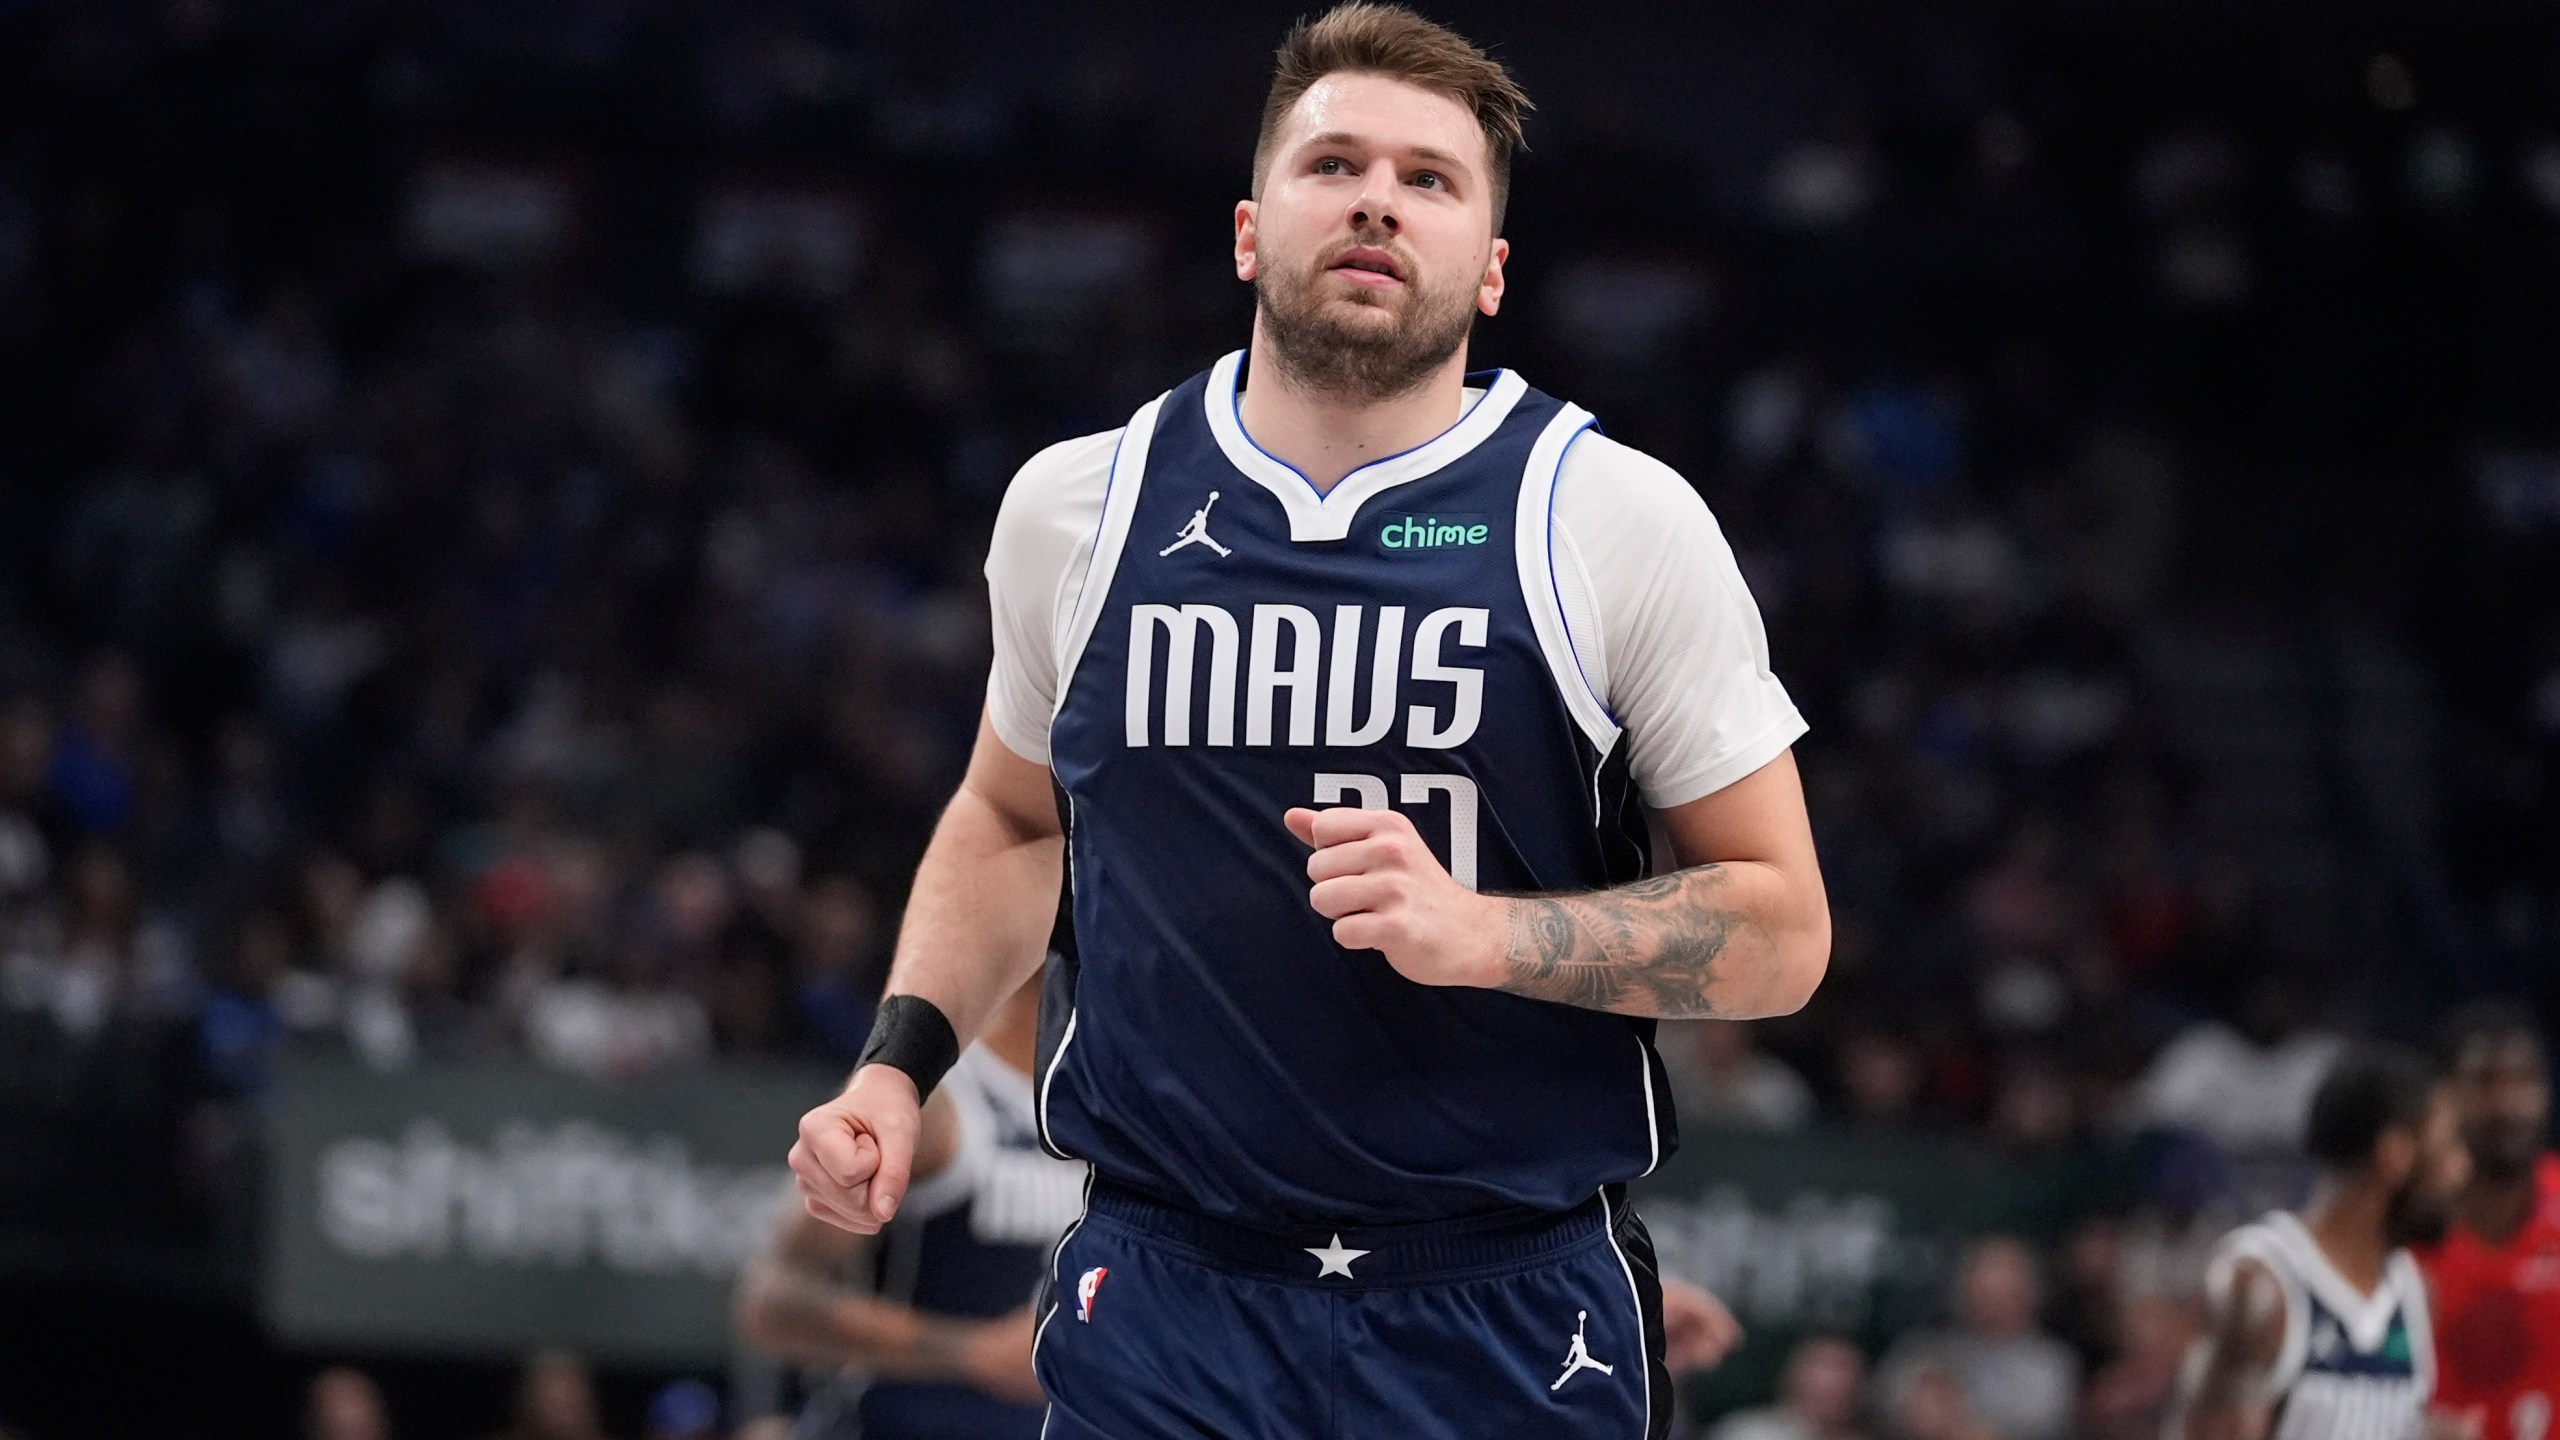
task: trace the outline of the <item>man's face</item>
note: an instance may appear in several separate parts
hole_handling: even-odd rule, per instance
[[[2550,1097],[2547,1063],[2538,1040],[2528,1033],[2483,1034],[2466,1044],[2456,1061],[2451,1079],[2463,1137],[2483,1178],[2511,1181],[2528,1174],[2545,1143]]]
[[[2437,1086],[2412,1147],[2404,1147],[2405,1161],[2400,1182],[2391,1199],[2385,1225],[2390,1239],[2395,1244],[2429,1244],[2441,1239],[2449,1228],[2456,1200],[2470,1177],[2470,1163],[2450,1085]]]
[[[1380,74],[1338,73],[1319,80],[1299,100],[1274,139],[1259,196],[1236,207],[1236,271],[1256,287],[1261,330],[1283,372],[1315,388],[1372,399],[1401,394],[1421,382],[1463,347],[1475,313],[1493,314],[1499,305],[1507,246],[1492,235],[1491,184],[1484,133],[1471,112],[1453,98]]]

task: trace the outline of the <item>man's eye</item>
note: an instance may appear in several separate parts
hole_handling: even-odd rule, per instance
[[[1316,173],[1323,175],[1336,175],[1347,173],[1346,163],[1337,158],[1329,157],[1318,161],[1315,167]]]
[[[1441,189],[1446,187],[1446,180],[1435,172],[1418,172],[1414,179],[1414,183],[1425,188]]]

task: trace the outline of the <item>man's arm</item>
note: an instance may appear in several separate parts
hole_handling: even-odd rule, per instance
[[[1002,1000],[1028,979],[1041,963],[1055,916],[1062,871],[1062,837],[1049,770],[1010,752],[983,717],[968,770],[918,866],[885,994],[917,996],[941,1010],[963,1047],[981,1030]],[[858,1068],[842,1095],[805,1115],[789,1159],[810,1214],[850,1229],[874,1232],[894,1215],[908,1182],[918,1126],[918,1090],[906,1071],[875,1062]]]
[[[1628,885],[1578,894],[1482,897],[1455,883],[1399,813],[1381,810],[1291,810],[1286,823],[1315,850],[1308,863],[1313,907],[1334,921],[1335,940],[1346,947],[1379,949],[1399,972],[1420,983],[1476,986],[1591,1009],[1662,1018],[1751,1018],[1793,1012],[1808,999],[1827,968],[1831,924],[1798,774],[1789,751],[1747,777],[1704,797],[1659,813],[1682,869]]]
[[[735,1295],[733,1313],[739,1335],[761,1350],[805,1364],[829,1366],[860,1364],[885,1377],[913,1381],[957,1381],[1018,1404],[1035,1402],[1040,1392],[1030,1364],[1028,1310],[987,1321],[933,1315],[858,1290],[837,1278],[859,1261],[872,1245],[869,1237],[811,1217],[795,1192],[766,1252],[743,1273]],[[937,1092],[923,1110],[914,1175],[920,1181],[939,1174],[956,1154],[958,1117],[946,1092]]]
[[[1509,927],[1496,989],[1583,1007],[1664,1018],[1745,1019],[1792,1013],[1807,1001],[1827,969],[1831,921],[1792,751],[1723,790],[1660,813],[1680,870],[1587,895],[1518,896],[1507,900]]]
[[[2230,1284],[2209,1315],[2204,1367],[2186,1407],[2181,1432],[2182,1440],[2265,1440],[2273,1410],[2265,1389],[2284,1340],[2285,1312],[2280,1285],[2262,1263],[2244,1258],[2235,1263]]]

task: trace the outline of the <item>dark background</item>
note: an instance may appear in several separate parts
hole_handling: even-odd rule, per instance
[[[862,1034],[906,877],[972,734],[987,641],[976,565],[1006,477],[1041,444],[1102,428],[1243,339],[1250,306],[1227,249],[1282,6],[236,2],[0,4],[0,1343],[0,1423],[29,1435],[278,1433],[320,1356],[276,1348],[253,1314],[256,1121],[282,1050],[338,1051],[387,1067],[520,1055],[597,1075],[721,1062],[841,1066]],[[2560,890],[2560,20],[2530,4],[2086,4],[1734,3],[1683,16],[1618,4],[1433,6],[1513,66],[1539,104],[1511,206],[1512,299],[1475,345],[1689,476],[1734,541],[1811,734],[1800,747],[1838,924],[1832,978],[1804,1015],[1754,1028],[1753,1045],[1809,1085],[1822,1123],[2052,1152],[2158,1128],[2140,1086],[2172,1040],[2218,1024],[2271,1053],[2304,1034],[2420,1037],[2459,999],[2553,1000]],[[503,1418],[506,1366],[369,1355],[404,1436],[485,1433]],[[628,1433],[653,1376],[607,1374],[608,1421]],[[545,1016],[608,1015],[614,1043],[585,1049]]]

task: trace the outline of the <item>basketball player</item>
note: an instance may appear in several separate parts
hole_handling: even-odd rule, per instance
[[[1044,1139],[1096,1168],[1087,1211],[1053,1256],[1034,1347],[1053,1439],[1662,1436],[1670,1426],[1662,1308],[1650,1243],[1623,1194],[1675,1141],[1653,1020],[1783,1014],[1805,1002],[1827,964],[1829,919],[1790,746],[1805,726],[1769,667],[1761,624],[1721,533],[1686,482],[1509,372],[1465,373],[1470,323],[1506,298],[1502,207],[1526,96],[1482,51],[1402,8],[1350,3],[1293,30],[1281,49],[1247,198],[1234,208],[1235,268],[1258,296],[1250,344],[1141,408],[1127,426],[1036,455],[1009,488],[987,563],[998,643],[977,750],[919,870],[881,1018],[844,1094],[806,1116],[791,1160],[811,1212],[859,1231],[888,1221],[908,1188],[919,1102],[1001,996],[1038,964],[1064,859],[1080,961],[1050,968],[1037,1095]]]
[[[2181,1414],[2170,1432],[2184,1440],[2410,1440],[2422,1434],[2454,1437],[2474,1432],[2427,1410],[2435,1376],[2427,1289],[2406,1244],[2442,1235],[2468,1170],[2451,1099],[2420,1058],[2392,1049],[2358,1048],[2340,1057],[2313,1096],[2305,1145],[2321,1169],[2313,1194],[2300,1214],[2278,1211],[2225,1237],[2208,1272],[2209,1330],[2190,1357]]]
[[[767,1252],[742,1278],[736,1305],[740,1334],[761,1350],[840,1373],[806,1405],[793,1433],[800,1440],[1035,1440],[1045,1412],[1030,1364],[1031,1315],[1027,1307],[1048,1249],[1080,1212],[1085,1166],[1046,1155],[1036,1139],[1031,1076],[1036,1036],[1037,986],[1025,986],[996,1013],[982,1039],[962,1056],[921,1112],[910,1193],[879,1241],[812,1218],[794,1195]],[[867,1266],[870,1285],[848,1278]]]
[[[2454,1208],[2454,1225],[2441,1243],[2420,1252],[2437,1307],[2440,1363],[2437,1405],[2476,1422],[2485,1440],[2546,1440],[2552,1433],[2555,1400],[2560,1400],[2560,1158],[2545,1151],[2550,1101],[2548,1055],[2532,1018],[2522,1011],[2497,1005],[2464,1012],[2450,1028],[2444,1057],[2472,1166],[2471,1179]]]

